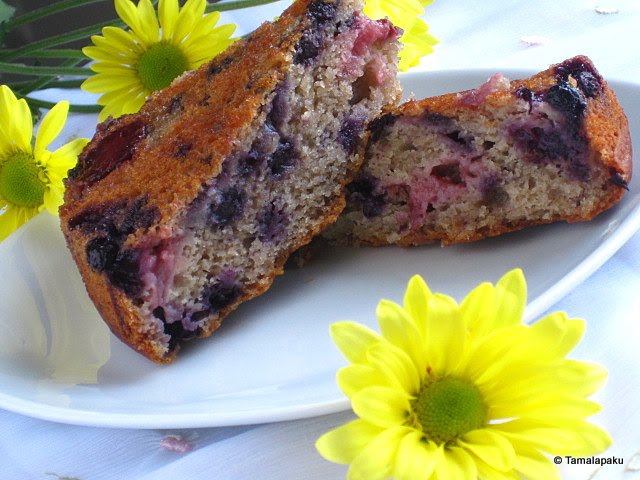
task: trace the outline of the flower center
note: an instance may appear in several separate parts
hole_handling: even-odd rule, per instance
[[[8,202],[17,206],[28,207],[40,206],[43,202],[46,184],[40,177],[41,173],[41,169],[34,161],[33,156],[24,152],[16,152],[0,163],[0,195]]]
[[[476,386],[464,380],[451,377],[445,377],[423,387],[419,394],[414,406],[417,418],[426,436],[437,443],[446,443],[472,430],[479,428],[485,424],[486,408],[480,392]]]
[[[182,50],[178,47],[169,43],[163,42],[159,42],[150,47],[147,51],[142,54],[136,67],[140,79],[145,88],[151,91],[155,91],[160,90],[170,85],[173,80],[187,70],[189,65],[188,61]]]

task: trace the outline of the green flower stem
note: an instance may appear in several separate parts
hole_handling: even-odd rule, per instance
[[[220,11],[225,11],[236,10],[274,3],[280,0],[229,0],[231,1],[219,2],[207,5],[205,12]]]
[[[46,82],[45,84],[34,88],[29,88],[36,83],[36,82],[29,80],[11,82],[9,86],[15,92],[26,94],[37,89],[48,88],[70,89],[79,88],[85,79],[64,80],[60,80],[55,76],[51,77],[43,77],[37,80],[37,82]]]
[[[29,66],[21,64],[16,64],[4,62],[0,62],[0,72],[24,75],[42,76],[61,75],[75,75],[87,77],[95,73],[85,67],[66,67],[62,66],[58,67],[54,66]]]
[[[93,3],[95,3],[102,0],[61,0],[51,4],[31,11],[11,19],[4,24],[5,31],[9,31],[18,27],[66,10]]]
[[[36,90],[52,87],[52,83],[58,80],[58,76],[41,76],[34,80],[22,82],[22,86],[18,87],[14,84],[12,86],[13,91],[18,90],[20,94],[25,95]],[[60,67],[75,67],[84,60],[76,58],[71,58],[63,61]],[[80,84],[83,80],[74,80],[74,82]],[[74,87],[65,87],[68,88],[76,88]]]
[[[28,56],[31,58],[68,58],[81,59],[85,60],[88,58],[78,49],[50,49],[46,50],[42,50],[34,52]],[[0,55],[11,52],[10,50],[0,49]]]
[[[4,50],[0,57],[0,61],[10,61],[19,58],[29,57],[31,54],[54,46],[61,45],[78,40],[85,40],[92,35],[99,34],[102,28],[106,26],[121,26],[125,24],[119,19],[114,19],[78,29],[70,32],[45,38],[16,49],[12,49]]]
[[[99,113],[103,106],[92,104],[83,105],[77,104],[69,104],[69,111],[73,112],[84,113]],[[27,96],[22,97],[26,100],[30,107],[43,108],[47,109],[51,109],[57,103],[37,99]]]

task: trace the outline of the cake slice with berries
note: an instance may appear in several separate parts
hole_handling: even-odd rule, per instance
[[[632,167],[630,137],[627,119],[613,92],[588,58],[579,56],[556,65],[528,79],[511,81],[498,73],[477,89],[407,102],[369,124],[370,137],[367,145],[363,167],[347,189],[347,206],[338,221],[326,232],[326,236],[338,242],[360,245],[414,245],[435,242],[450,244],[481,239],[530,226],[559,221],[588,221],[621,200],[630,179]]]
[[[362,15],[360,0],[300,0],[287,9],[276,22],[266,24],[196,71],[186,73],[166,89],[151,96],[139,113],[108,120],[100,126],[69,176],[61,219],[63,231],[91,298],[114,333],[127,344],[158,363],[173,361],[183,340],[210,335],[237,305],[267,290],[291,253],[335,220],[345,204],[344,189],[362,163],[362,145],[368,123],[400,98],[396,75],[399,31],[386,20],[373,21]]]

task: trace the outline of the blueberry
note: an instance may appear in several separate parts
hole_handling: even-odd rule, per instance
[[[211,313],[217,312],[228,306],[240,296],[241,292],[241,288],[232,280],[223,276],[205,288],[203,295],[203,302],[208,308]]]
[[[516,142],[525,152],[529,154],[531,160],[539,162],[548,159],[567,159],[570,153],[570,149],[566,142],[562,133],[556,130],[545,129],[538,126],[532,127],[521,127],[516,129],[511,133]]]
[[[377,192],[378,179],[370,174],[364,173],[359,175],[347,187],[347,196],[350,203],[359,208],[367,218],[371,218],[381,214],[386,203],[385,194]]]
[[[242,215],[244,208],[245,196],[244,192],[237,187],[231,187],[219,193],[217,201],[209,206],[209,223],[214,226],[219,227],[226,227],[236,220]]]
[[[139,229],[146,229],[153,225],[156,221],[159,214],[157,207],[146,207],[148,200],[147,195],[143,195],[135,200],[132,206],[120,212],[122,217],[117,227],[119,234],[125,236],[130,234]]]
[[[166,316],[164,308],[160,306],[157,306],[152,312],[153,316],[161,320],[161,321],[166,322]]]
[[[319,55],[324,45],[324,37],[317,32],[311,31],[304,33],[298,42],[295,47],[295,51],[293,60],[295,64],[308,64]]]
[[[265,243],[272,243],[282,238],[289,223],[289,219],[281,202],[277,201],[273,201],[262,208],[258,214],[256,219],[258,226],[258,236],[259,240]]]
[[[90,267],[98,272],[101,272],[112,269],[120,250],[120,246],[119,243],[112,239],[105,237],[96,237],[87,243],[86,252],[87,261]]]
[[[315,0],[309,4],[308,10],[313,22],[319,25],[327,23],[331,21],[336,17],[337,9],[337,3],[330,3],[319,0]]]
[[[562,82],[549,88],[544,98],[552,106],[566,116],[568,120],[577,121],[583,113],[586,107],[586,103],[580,91],[565,82]]]
[[[472,148],[473,137],[471,135],[465,134],[458,130],[454,130],[454,131],[443,134],[453,142],[459,146],[463,147],[466,151]]]
[[[371,133],[370,140],[372,142],[377,142],[384,134],[386,129],[394,124],[397,118],[396,116],[390,113],[387,113],[375,119],[368,124],[368,129]]]
[[[209,65],[207,73],[209,79],[210,79],[225,70],[233,63],[234,59],[233,57],[227,57],[220,61],[215,60]]]
[[[164,325],[164,333],[170,336],[169,343],[168,347],[170,351],[174,350],[181,341],[196,337],[201,333],[199,329],[193,330],[195,331],[186,330],[180,320],[178,320],[170,323],[165,321]]]
[[[344,120],[341,125],[337,138],[338,141],[347,154],[353,154],[359,142],[362,131],[365,122],[361,119],[351,117]]]
[[[295,150],[291,141],[281,139],[275,151],[271,155],[268,161],[271,176],[277,179],[281,178],[295,167]]]
[[[259,166],[264,159],[258,152],[255,147],[253,147],[247,154],[243,156],[238,159],[237,168],[237,172],[241,177],[246,178],[257,171]]]
[[[446,181],[452,184],[460,184],[464,183],[461,175],[459,163],[455,162],[451,163],[437,165],[432,168],[430,174]]]
[[[139,255],[137,251],[129,249],[125,249],[120,251],[109,268],[105,270],[109,279],[114,286],[121,289],[128,295],[133,298],[137,297],[140,293],[142,289],[142,282],[139,275]]]
[[[555,70],[561,80],[566,82],[571,75],[576,81],[579,87],[587,97],[595,97],[602,91],[603,85],[603,79],[590,62],[585,57],[576,57],[556,66]]]
[[[610,175],[609,181],[616,186],[619,187],[623,188],[628,191],[629,190],[628,183],[622,176],[619,172],[617,172],[614,168],[610,169]]]

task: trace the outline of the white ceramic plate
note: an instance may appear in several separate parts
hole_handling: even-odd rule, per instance
[[[172,366],[156,366],[122,344],[107,330],[88,297],[67,249],[56,219],[43,213],[0,244],[0,407],[31,416],[68,423],[112,427],[167,428],[234,425],[294,419],[343,410],[350,406],[334,383],[335,371],[345,363],[327,334],[330,323],[349,318],[377,328],[374,311],[380,297],[400,301],[410,275],[420,273],[434,290],[445,292],[460,299],[480,281],[494,281],[513,267],[523,267],[529,286],[528,320],[537,317],[608,259],[640,227],[640,181],[636,175],[622,203],[589,223],[545,226],[467,245],[445,248],[430,246],[416,248],[342,249],[320,252],[309,267],[286,272],[265,295],[241,306],[210,339],[192,343]],[[478,86],[493,72],[486,71],[452,71],[403,75],[404,90],[420,97]],[[611,81],[632,123],[633,144],[640,145],[640,85]],[[71,119],[65,134],[91,136],[96,117],[78,116]],[[504,71],[511,78],[524,78],[533,72]]]

